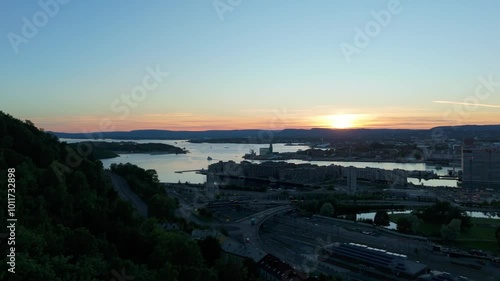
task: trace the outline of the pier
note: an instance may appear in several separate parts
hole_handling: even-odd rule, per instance
[[[195,169],[193,170],[188,170],[176,171],[174,172],[180,174],[190,172],[194,172],[202,174],[206,171],[203,169]]]

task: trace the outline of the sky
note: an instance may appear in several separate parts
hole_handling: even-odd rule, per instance
[[[481,124],[500,124],[500,35],[500,1],[492,0],[467,1],[461,0],[426,1],[422,0],[359,1],[341,0],[231,0],[149,1],[51,0],[29,1],[3,0],[0,4],[0,58],[2,72],[0,76],[0,110],[23,120],[29,119],[44,130],[64,132],[106,131],[144,129],[192,130],[227,129],[340,128],[430,128],[443,125]]]

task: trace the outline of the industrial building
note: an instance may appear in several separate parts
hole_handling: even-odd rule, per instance
[[[326,262],[353,270],[360,271],[367,275],[369,275],[387,280],[412,280],[429,271],[427,265],[408,260],[406,255],[390,252],[380,249],[368,247],[369,246],[353,243],[349,243],[339,244],[337,243],[332,245],[325,247],[325,251],[328,256]]]
[[[268,161],[258,164],[247,161],[243,161],[239,164],[233,161],[224,162],[220,161],[209,165],[207,174],[212,173],[216,176],[225,176],[238,178],[242,178],[272,180],[291,183],[308,184],[319,184],[338,179],[345,179],[351,195],[356,192],[358,180],[366,182],[383,184],[395,186],[404,186],[407,182],[407,172],[399,169],[389,170],[374,168],[364,168],[348,167],[332,164],[328,166],[320,166],[307,163],[302,164],[298,164],[283,162]]]
[[[278,258],[270,254],[268,254],[257,263],[257,267],[259,271],[259,276],[262,280],[269,281],[282,281],[286,280],[297,281],[305,281],[310,280],[305,274],[297,270],[288,264],[282,261]]]
[[[260,148],[259,153],[259,155],[268,155],[273,154],[273,147],[271,142],[268,148]]]
[[[500,148],[496,146],[486,147],[464,146],[462,150],[462,186],[466,188],[491,188],[500,189]]]

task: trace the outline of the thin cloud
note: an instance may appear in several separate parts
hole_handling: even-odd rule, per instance
[[[452,101],[433,101],[434,103],[447,104],[465,105],[471,106],[475,106],[493,108],[500,108],[500,105],[485,104],[477,103],[460,102]]]

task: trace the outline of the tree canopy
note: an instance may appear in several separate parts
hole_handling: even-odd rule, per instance
[[[174,221],[175,200],[167,197],[159,182],[155,171],[142,169],[130,164],[117,165],[111,168],[121,174],[127,174],[126,179],[131,187],[150,204],[154,217],[147,219],[140,217],[130,203],[121,200],[113,189],[100,161],[96,160],[92,154],[86,155],[84,150],[72,147],[58,140],[55,136],[37,129],[30,121],[22,122],[0,111],[0,200],[7,203],[7,170],[15,168],[16,204],[16,216],[19,220],[16,229],[16,269],[16,279],[21,280],[84,281],[110,280],[125,276],[131,277],[134,281],[173,280],[216,281],[224,269],[218,269],[206,260],[197,242],[191,239],[189,235],[181,231],[165,232],[158,220]],[[0,219],[6,221],[6,210],[0,207]],[[5,280],[7,272],[0,272],[0,280]],[[7,252],[6,243],[1,243],[2,252]],[[1,261],[6,265],[7,261],[5,254]]]
[[[465,212],[461,210],[457,207],[451,206],[450,202],[441,201],[417,213],[417,216],[425,222],[433,224],[441,225],[445,225],[450,223],[454,219],[459,219],[461,222],[461,231],[469,229],[472,225],[471,218]]]
[[[390,219],[388,213],[385,211],[377,211],[374,218],[374,222],[376,225],[385,226],[389,226],[390,224]]]

